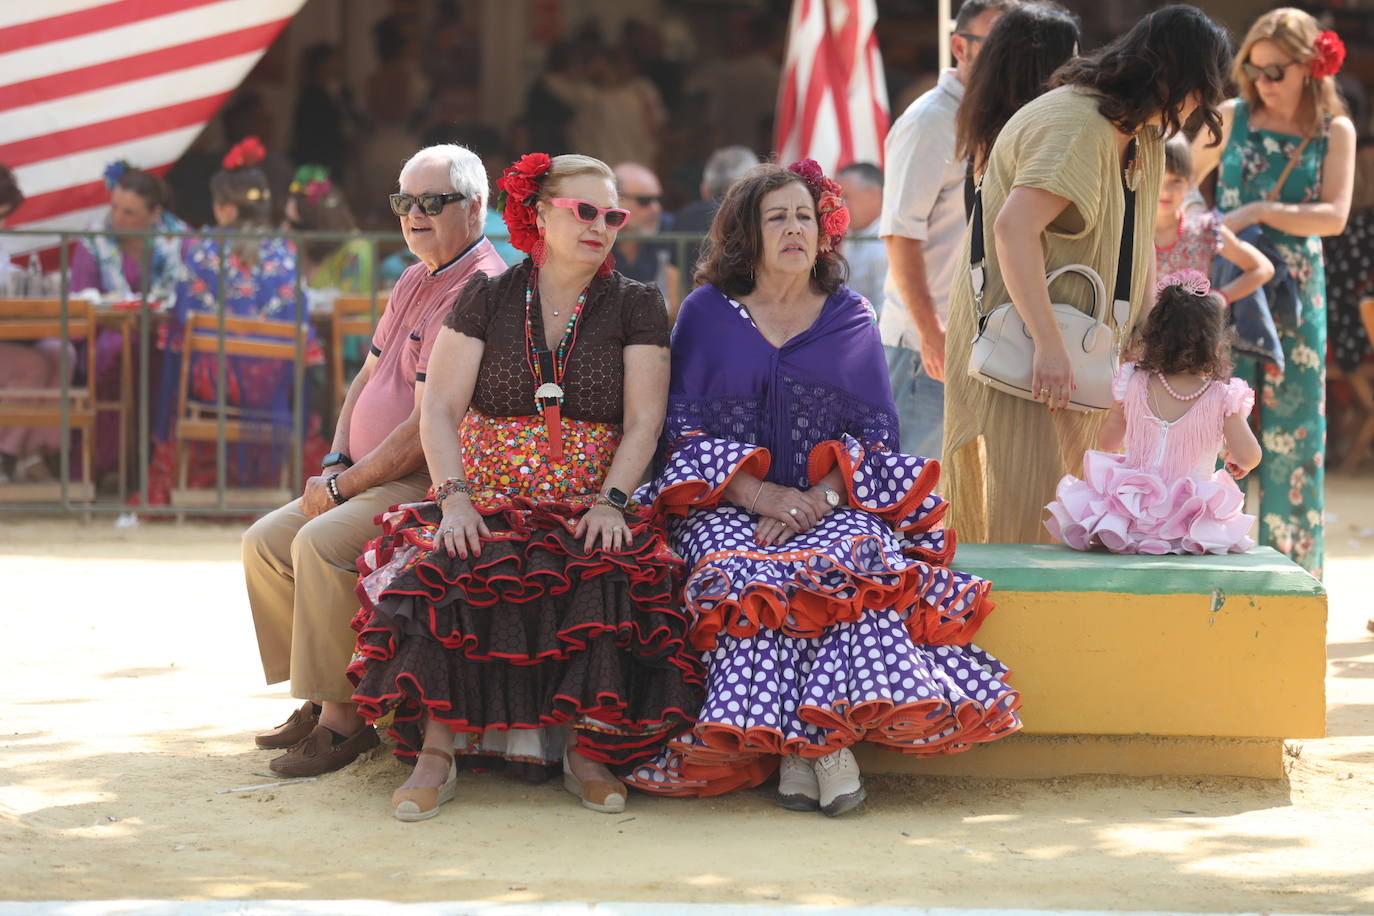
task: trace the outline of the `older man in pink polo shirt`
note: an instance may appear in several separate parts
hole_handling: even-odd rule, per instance
[[[344,399],[331,451],[319,476],[311,477],[301,498],[259,519],[243,536],[243,557],[248,594],[267,684],[290,680],[292,696],[306,701],[281,725],[255,736],[258,747],[287,750],[269,763],[272,771],[289,776],[316,775],[341,768],[380,742],[376,732],[358,716],[345,670],[355,644],[350,622],[357,609],[355,564],[365,542],[379,533],[374,518],[395,504],[422,500],[430,485],[418,430],[421,399],[430,350],[461,287],[477,270],[493,276],[507,267],[482,232],[488,191],[486,175],[479,157],[459,145],[439,145],[420,150],[400,171],[399,192],[390,199],[409,249],[421,260],[400,276],[374,334],[370,353]]]

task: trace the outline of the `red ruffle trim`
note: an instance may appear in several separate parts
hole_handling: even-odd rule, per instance
[[[937,645],[967,645],[996,606],[989,596],[992,583],[982,579],[969,580],[957,597],[952,569],[947,593],[934,595],[936,566],[921,560],[921,565],[899,569],[889,567],[888,572],[899,577],[896,584],[886,584],[849,571],[841,589],[853,589],[853,594],[842,598],[823,591],[818,582],[798,588],[789,598],[781,589],[762,583],[729,584],[726,594],[739,591],[740,598],[724,598],[711,607],[694,606],[696,620],[691,632],[691,645],[700,652],[713,650],[720,632],[736,637],[750,637],[765,628],[804,638],[818,637],[833,624],[857,621],[867,610],[877,608],[912,609],[904,624],[914,643]],[[729,555],[798,563],[804,567],[807,557],[828,556],[822,548],[786,554],[768,554],[732,550]],[[942,598],[968,598],[966,612],[956,618],[943,615],[934,603]],[[711,561],[708,556],[696,569]],[[854,540],[856,546],[866,538]]]
[[[911,756],[930,757],[962,752],[977,744],[999,739],[1021,728],[1015,712],[1020,706],[1020,697],[984,712],[971,700],[953,710],[953,724],[947,715],[932,721],[929,716],[943,705],[936,699],[895,707],[888,701],[829,707],[801,706],[799,717],[828,730],[825,744],[815,745],[800,739],[786,740],[780,730],[757,727],[746,730],[713,722],[697,725],[690,738],[670,740],[667,751],[674,771],[670,773],[653,764],[643,764],[639,769],[662,773],[662,780],[641,777],[630,780],[634,787],[646,793],[682,797],[709,797],[759,785],[774,773],[782,755],[795,753],[813,760],[862,741]],[[944,729],[950,733],[925,741]]]

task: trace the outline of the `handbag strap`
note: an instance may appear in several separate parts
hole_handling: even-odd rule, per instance
[[[1130,315],[1130,290],[1133,274],[1136,197],[1136,191],[1127,177],[1134,170],[1137,146],[1137,141],[1133,137],[1127,147],[1127,168],[1123,176],[1124,212],[1122,236],[1113,294],[1112,318],[1120,335]],[[980,318],[984,315],[982,308],[986,278],[985,270],[986,254],[982,197],[982,179],[974,190],[971,222],[970,267],[975,310]]]
[[[1276,200],[1283,186],[1290,174],[1297,164],[1312,138],[1311,134],[1305,136],[1301,143],[1290,156],[1285,168],[1276,183],[1265,196],[1265,200],[1272,201]]]
[[[971,219],[974,205],[977,182],[974,175],[971,157],[967,162],[965,176],[962,188],[966,222]]]

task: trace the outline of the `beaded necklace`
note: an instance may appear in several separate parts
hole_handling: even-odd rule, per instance
[[[535,337],[532,306],[538,277],[537,268],[530,271],[525,292],[525,329],[527,361],[536,384],[535,408],[544,415],[551,460],[562,461],[561,424],[561,408],[565,393],[562,383],[568,359],[575,344],[580,325],[580,318],[588,296],[590,284],[579,295],[557,347],[552,353]]]
[[[1162,372],[1156,371],[1155,375],[1167,393],[1177,400],[1182,401],[1190,401],[1195,400],[1201,396],[1210,386],[1213,380],[1209,378],[1194,393],[1185,396],[1177,393],[1172,387],[1165,376]]]

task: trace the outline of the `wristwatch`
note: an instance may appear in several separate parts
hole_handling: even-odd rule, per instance
[[[346,468],[351,467],[353,463],[349,456],[344,452],[340,451],[336,451],[328,454],[323,458],[321,466],[323,470],[341,464]]]
[[[610,487],[598,497],[597,502],[608,505],[622,512],[628,508],[629,499],[628,495],[616,488]]]
[[[839,507],[841,503],[841,498],[838,492],[828,487],[822,487],[824,497],[831,509],[835,509]]]

